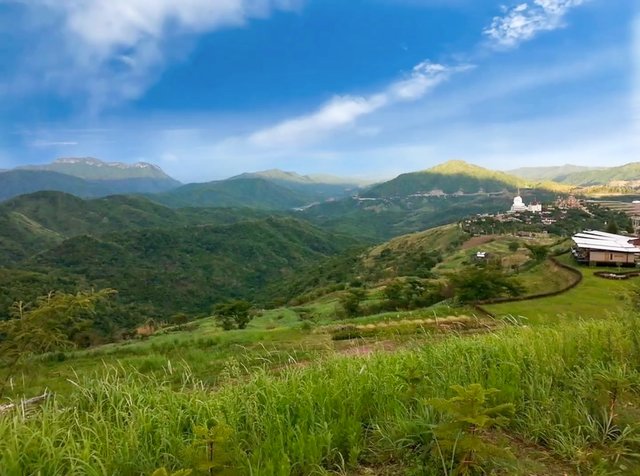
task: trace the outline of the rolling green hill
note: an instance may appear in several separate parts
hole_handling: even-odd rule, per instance
[[[452,161],[422,172],[404,174],[392,180],[374,186],[361,192],[360,196],[317,205],[304,210],[302,216],[319,225],[335,231],[352,234],[373,241],[384,241],[393,237],[453,222],[474,214],[499,212],[508,210],[519,187],[523,187],[521,194],[527,201],[536,200],[545,201],[554,200],[558,193],[569,191],[569,187],[549,182],[533,184],[501,172],[496,172],[460,161]]]
[[[149,196],[152,200],[174,208],[185,207],[248,207],[266,210],[284,210],[304,206],[311,202],[316,198],[297,191],[284,187],[262,178],[236,178],[238,179],[189,184],[164,193]]]
[[[544,190],[560,191],[565,188],[560,185],[548,182],[538,183],[532,183],[506,173],[487,169],[461,161],[450,161],[424,171],[404,174],[394,179],[375,186],[363,193],[363,197],[383,197],[402,196],[439,191],[449,194],[463,193],[465,194],[512,192],[520,188],[530,188],[534,187]]]
[[[344,178],[328,175],[301,175],[294,172],[289,172],[276,169],[266,170],[266,171],[251,173],[247,173],[234,177],[228,180],[249,179],[264,179],[282,187],[302,193],[317,200],[325,200],[329,198],[339,198],[351,195],[363,187],[369,185],[369,182],[355,179]]]
[[[96,288],[116,288],[123,303],[144,306],[151,315],[165,316],[175,312],[208,313],[215,302],[236,297],[264,303],[277,294],[278,284],[288,279],[299,269],[338,253],[355,244],[355,240],[330,234],[299,220],[284,218],[270,218],[264,220],[248,221],[222,226],[193,226],[169,229],[142,230],[108,234],[97,237],[83,235],[66,240],[54,248],[39,254],[23,264],[24,268],[35,272],[56,274]]]
[[[21,195],[41,191],[56,191],[68,193],[81,197],[88,198],[102,197],[115,194],[150,193],[155,193],[169,190],[176,187],[180,183],[170,178],[142,177],[135,176],[126,178],[108,179],[87,179],[57,171],[50,170],[28,169],[24,168],[0,172],[0,202]]]
[[[538,181],[545,180],[563,183],[568,176],[572,174],[590,171],[600,170],[600,168],[596,168],[568,164],[561,166],[539,167],[527,167],[511,170],[506,173],[528,180]]]
[[[557,167],[536,167],[517,169],[509,172],[516,176],[531,180],[550,180],[564,184],[585,187],[604,185],[608,185],[612,182],[630,182],[640,180],[640,163],[635,162],[616,167],[585,167],[572,165],[568,165]]]
[[[83,234],[99,235],[110,232],[151,228],[171,228],[199,224],[230,224],[241,220],[265,217],[263,212],[245,209],[189,209],[173,210],[140,197],[132,196],[114,196],[90,200],[84,200],[72,195],[59,192],[37,192],[32,194],[19,196],[0,204],[0,266],[18,262],[34,254],[61,243],[64,239]]]
[[[636,162],[627,164],[619,167],[615,167],[598,170],[592,170],[574,173],[570,174],[561,181],[564,183],[582,186],[605,185],[619,181],[636,181],[640,180],[640,163]]]
[[[6,200],[21,195],[44,190],[64,192],[83,197],[93,197],[102,196],[110,194],[110,190],[106,184],[93,184],[83,179],[55,172],[45,171],[19,170],[12,170],[0,173],[0,201]]]

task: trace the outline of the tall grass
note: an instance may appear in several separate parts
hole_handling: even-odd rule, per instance
[[[426,402],[430,398],[451,396],[450,385],[478,383],[487,388],[499,388],[498,403],[514,403],[517,410],[506,431],[539,444],[589,472],[615,453],[612,447],[621,444],[625,422],[622,410],[616,412],[616,431],[606,424],[613,385],[624,407],[637,412],[640,363],[640,329],[635,317],[622,317],[618,320],[577,323],[552,329],[512,328],[491,335],[449,339],[417,350],[359,358],[336,357],[293,367],[277,375],[261,372],[247,379],[240,370],[230,366],[226,373],[239,379],[212,394],[190,377],[187,369],[166,368],[167,374],[184,373],[183,387],[178,390],[156,377],[147,377],[112,366],[99,376],[81,379],[72,395],[52,401],[39,410],[0,416],[0,473],[8,475],[33,474],[77,475],[148,474],[160,466],[175,468],[214,468],[215,474],[304,475],[345,471],[363,462],[385,464],[392,460],[410,460],[426,473],[432,463],[423,448],[429,445],[429,425],[442,419]],[[215,456],[208,462],[207,441]]]

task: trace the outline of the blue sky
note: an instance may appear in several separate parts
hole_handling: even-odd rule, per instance
[[[241,172],[277,168],[306,173],[322,172],[376,179],[425,168],[450,159],[461,159],[496,169],[571,163],[587,165],[615,165],[640,160],[640,7],[632,0],[287,0],[0,0],[0,169],[72,156],[92,156],[111,161],[156,163],[182,181],[201,181],[222,178]]]

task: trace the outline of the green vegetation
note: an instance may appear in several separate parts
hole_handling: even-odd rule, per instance
[[[322,227],[373,241],[383,241],[398,236],[458,221],[475,214],[505,212],[513,202],[513,194],[524,181],[499,172],[495,172],[461,162],[454,161],[424,172],[405,174],[361,192],[359,197],[344,199],[312,206],[302,212],[302,216]],[[566,189],[555,184],[538,184],[536,189],[523,190],[524,197],[529,200],[551,201],[556,199],[558,193],[567,193]],[[440,193],[450,194],[443,197]]]
[[[197,470],[208,460],[208,442],[213,442],[213,462],[220,474],[301,475],[390,467],[398,474],[442,474],[442,459],[438,456],[437,445],[446,441],[443,428],[457,428],[465,442],[476,444],[473,461],[475,470],[497,468],[505,474],[611,474],[635,469],[638,396],[636,384],[620,386],[615,382],[637,382],[640,357],[638,322],[629,316],[616,321],[572,322],[555,329],[516,328],[471,338],[453,338],[413,351],[362,358],[342,357],[285,369],[278,375],[260,372],[240,382],[232,380],[213,394],[190,376],[190,370],[165,363],[166,376],[183,382],[177,387],[168,386],[163,377],[146,376],[123,368],[107,368],[100,376],[79,378],[74,391],[58,398],[26,417],[14,413],[0,417],[0,453],[5,474],[149,474],[158,468]],[[455,397],[449,390],[454,384],[469,388],[461,397],[479,402],[473,409],[455,407],[452,400],[442,412],[433,412],[433,399]],[[470,384],[497,389],[495,404],[499,410],[514,406],[513,416],[494,429],[494,406],[484,406],[479,390]],[[492,446],[498,438],[519,458],[515,462],[494,456]],[[239,377],[238,369],[230,368],[230,378]],[[612,409],[612,388],[617,389]],[[454,461],[465,462],[459,453]],[[469,418],[455,416],[464,411]],[[603,384],[594,390],[595,380]]]
[[[311,200],[325,200],[329,198],[341,198],[358,191],[362,187],[368,184],[368,182],[355,179],[348,179],[326,175],[302,175],[292,172],[288,172],[276,169],[253,173],[245,173],[228,180],[247,179],[263,179],[282,187],[305,194]]]
[[[455,296],[463,303],[471,303],[506,296],[520,296],[523,292],[523,288],[517,281],[505,274],[501,267],[491,266],[479,266],[477,267],[471,267],[465,270],[455,274],[451,278],[451,285]]]
[[[441,398],[434,399],[427,401],[431,406],[450,417],[451,421],[446,421],[435,426],[433,432],[433,436],[435,443],[433,450],[442,462],[444,474],[462,475],[483,474],[494,467],[500,468],[500,463],[511,462],[515,459],[510,451],[495,444],[483,437],[487,431],[497,427],[505,427],[509,421],[509,417],[515,412],[515,406],[510,402],[487,408],[486,403],[495,394],[500,392],[496,389],[485,390],[480,384],[472,384],[467,387],[455,385],[451,388],[458,394],[448,400]]]
[[[93,184],[85,180],[75,177],[55,172],[43,171],[19,170],[11,170],[0,173],[0,201],[6,200],[20,195],[32,193],[45,190],[63,192],[73,194],[80,197],[95,197],[108,195],[112,192],[103,184]]]
[[[285,210],[304,206],[312,202],[315,197],[311,197],[299,191],[293,190],[261,178],[239,178],[232,180],[227,180],[204,183],[189,184],[161,194],[148,195],[150,199],[167,206],[176,208],[181,207],[248,207],[257,209],[278,210]]]
[[[235,300],[219,304],[215,307],[213,312],[216,319],[224,330],[241,329],[239,330],[245,329],[253,317],[250,312],[252,307],[251,303],[243,300]]]
[[[574,173],[598,169],[589,167],[571,165],[567,164],[562,166],[538,167],[526,167],[508,171],[509,174],[528,180],[543,180],[563,183],[568,176]]]
[[[640,163],[630,163],[622,166],[584,171],[573,173],[564,178],[563,182],[568,184],[584,186],[599,185],[606,185],[612,182],[619,181],[631,181],[640,180]]]
[[[631,182],[640,180],[640,163],[637,162],[615,167],[583,167],[568,165],[557,167],[526,168],[511,171],[511,174],[531,180],[549,180],[565,184],[584,187],[608,185],[614,182]]]
[[[512,191],[534,185],[516,177],[502,172],[493,171],[461,161],[450,161],[425,171],[406,174],[401,175],[395,179],[373,187],[364,195],[371,197],[387,197],[397,195],[407,196],[413,193],[428,192],[435,190],[440,190],[446,193],[451,194],[461,191],[468,194],[483,192],[490,193],[498,193],[508,190]],[[548,183],[536,184],[541,190],[565,192],[569,189],[558,184]]]
[[[558,321],[560,317],[576,319],[586,316],[606,318],[619,315],[627,307],[629,293],[637,284],[634,280],[618,281],[606,280],[595,276],[596,272],[606,271],[606,268],[595,268],[579,267],[584,278],[582,283],[577,287],[561,295],[537,300],[533,302],[526,301],[491,305],[485,307],[491,312],[499,316],[513,315],[526,318],[527,322],[551,324]],[[559,259],[572,267],[577,265],[568,254]]]
[[[174,210],[161,206],[141,197],[127,196],[114,196],[92,200],[83,200],[68,194],[57,192],[38,192],[15,198],[0,204],[0,246],[3,252],[0,256],[0,265],[13,264],[61,243],[65,239],[81,235],[99,236],[106,233],[157,228],[178,228],[190,225],[211,224],[231,224],[239,221],[267,217],[265,213],[248,209],[188,209]]]
[[[115,194],[148,193],[154,193],[166,191],[178,186],[179,182],[166,175],[158,167],[148,164],[139,164],[132,166],[126,166],[122,164],[109,164],[93,159],[61,159],[51,164],[36,166],[31,166],[0,172],[0,202],[21,195],[41,191],[55,191],[68,193],[81,197],[102,197]]]
[[[58,246],[36,256],[23,265],[35,271],[45,272],[51,270],[64,276],[75,277],[76,281],[98,289],[115,287],[119,292],[119,301],[128,305],[144,304],[149,317],[167,316],[177,312],[206,315],[216,303],[232,298],[251,299],[263,304],[279,296],[279,283],[285,280],[297,270],[338,253],[355,243],[349,238],[328,234],[304,222],[283,218],[270,218],[265,220],[243,222],[224,226],[203,226],[156,230],[146,230],[104,235],[99,238],[84,236],[69,239]]]
[[[56,396],[40,405],[0,406],[0,464],[3,474],[277,475],[338,474],[514,474],[636,474],[640,468],[640,322],[633,307],[639,300],[634,281],[601,280],[592,269],[582,269],[584,280],[573,289],[553,297],[485,306],[495,318],[482,311],[478,301],[564,291],[580,277],[550,258],[568,249],[566,240],[547,234],[481,236],[466,222],[415,232],[365,250],[360,239],[375,240],[493,207],[504,209],[511,196],[501,191],[520,184],[511,177],[455,162],[371,189],[383,194],[368,200],[352,198],[314,206],[290,216],[269,217],[266,212],[223,209],[167,208],[140,197],[113,197],[88,201],[48,191],[0,203],[0,247],[7,251],[0,278],[0,397],[15,399],[51,392]],[[185,203],[245,203],[283,209],[309,200],[313,179],[268,172],[266,177],[240,177],[221,183],[187,186],[172,193]],[[456,179],[466,196],[423,197],[424,187],[447,187]],[[601,228],[612,214],[595,208],[589,219]],[[280,187],[278,180],[299,184]]]
[[[33,306],[23,302],[16,302],[11,309],[12,315],[10,320],[0,321],[0,362],[4,363],[7,369],[7,374],[0,383],[0,395],[7,382],[12,377],[20,363],[28,356],[72,348],[74,346],[88,346],[94,344],[102,323],[109,327],[110,323],[99,322],[99,318],[105,316],[96,311],[114,292],[110,290],[104,290],[98,293],[80,293],[76,295],[62,294],[51,294],[38,300]]]
[[[492,235],[524,233],[547,233],[558,236],[568,237],[578,232],[588,229],[592,229],[605,231],[607,224],[613,224],[620,230],[627,230],[633,226],[628,215],[621,211],[612,209],[595,204],[588,204],[586,210],[576,209],[563,210],[555,209],[547,211],[544,215],[529,213],[520,214],[518,220],[503,221],[494,217],[482,216],[465,219],[462,223],[463,229],[468,233],[474,235]],[[546,219],[551,221],[545,223]]]

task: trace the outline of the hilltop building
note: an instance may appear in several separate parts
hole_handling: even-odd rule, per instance
[[[619,235],[598,231],[588,230],[573,236],[574,245],[572,249],[572,253],[575,259],[581,263],[593,265],[606,265],[635,266],[640,258],[640,239],[636,237]]]
[[[541,213],[542,211],[542,204],[536,202],[526,205],[523,200],[519,193],[514,199],[514,201],[509,213],[520,213],[524,212]]]

